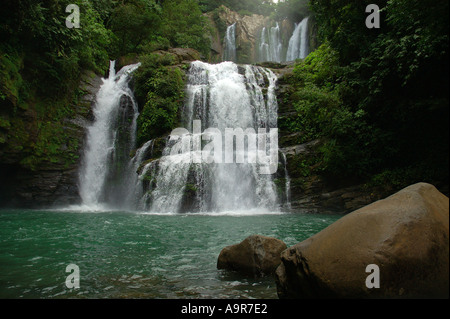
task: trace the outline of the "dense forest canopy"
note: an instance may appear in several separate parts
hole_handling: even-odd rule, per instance
[[[143,0],[110,1],[104,0],[93,1],[53,0],[43,1],[27,0],[11,1],[3,2],[3,9],[0,14],[1,22],[0,33],[2,38],[1,51],[9,56],[2,56],[3,63],[12,59],[16,66],[23,64],[21,75],[28,76],[30,80],[36,80],[37,88],[46,88],[47,84],[60,85],[67,82],[79,68],[90,68],[97,71],[106,70],[109,59],[115,59],[122,55],[170,47],[191,47],[207,54],[209,49],[206,20],[203,16],[196,0],[177,0],[165,1]],[[68,15],[65,11],[66,6],[73,3],[80,7],[81,15],[81,29],[68,29],[64,22]],[[48,75],[45,84],[39,78]]]
[[[367,0],[288,0],[278,3],[260,0],[116,0],[3,0],[0,18],[0,148],[13,148],[24,153],[23,165],[31,168],[57,151],[51,144],[60,142],[56,123],[72,111],[66,106],[78,96],[77,88],[82,70],[92,70],[99,74],[105,74],[110,60],[126,57],[139,57],[148,67],[141,74],[147,74],[156,82],[147,84],[147,88],[162,88],[170,82],[177,91],[182,85],[179,74],[173,74],[162,66],[171,63],[158,61],[151,52],[178,47],[196,49],[206,61],[210,55],[211,27],[204,13],[225,5],[243,15],[262,14],[277,20],[287,18],[297,22],[308,13],[314,17],[322,45],[304,61],[298,61],[289,82],[292,88],[289,102],[298,114],[285,124],[289,130],[303,132],[306,139],[320,138],[324,141],[315,167],[327,176],[368,180],[381,185],[388,183],[403,187],[408,182],[444,180],[448,183],[448,112],[449,104],[448,29],[448,0],[381,0],[376,3],[381,9],[381,29],[368,29],[365,25]],[[30,141],[22,114],[30,109],[36,112],[40,135],[37,140]],[[81,11],[81,29],[68,29],[64,23],[68,14],[64,11],[68,4],[77,4]],[[171,106],[183,97],[175,91],[172,97],[168,97]],[[149,122],[140,119],[142,125],[151,131]],[[161,113],[158,121],[174,117]]]
[[[2,41],[0,49],[2,53],[1,64],[5,74],[8,66],[20,69],[18,78],[26,77],[30,87],[45,91],[48,87],[63,89],[57,92],[71,91],[69,79],[75,79],[79,69],[88,68],[97,71],[107,70],[108,60],[132,53],[150,52],[159,49],[166,49],[170,47],[188,47],[196,49],[207,58],[209,54],[210,39],[209,34],[210,26],[202,12],[213,10],[222,5],[228,6],[233,10],[247,13],[274,14],[278,17],[292,16],[307,9],[305,0],[289,0],[278,5],[269,1],[253,0],[246,1],[184,0],[124,0],[120,1],[104,0],[89,1],[83,0],[47,0],[41,1],[31,0],[3,1],[3,8],[0,14],[0,34]],[[68,14],[64,10],[69,3],[79,5],[81,13],[81,29],[68,29],[64,22]],[[1,94],[11,94],[10,89],[28,91],[19,83],[14,84],[7,81],[6,74],[3,78],[4,86]],[[59,86],[70,86],[65,88]]]
[[[310,6],[318,25],[322,46],[296,67],[292,84],[297,88],[292,101],[298,111],[299,116],[296,129],[308,131],[314,137],[323,137],[326,141],[322,149],[321,169],[332,176],[345,177],[371,178],[373,183],[383,187],[393,184],[397,188],[419,181],[433,182],[443,180],[448,186],[449,96],[448,33],[449,29],[448,0],[434,1],[402,0],[378,1],[381,11],[381,26],[378,30],[364,27],[367,14],[361,14],[372,1],[331,1],[311,0]]]

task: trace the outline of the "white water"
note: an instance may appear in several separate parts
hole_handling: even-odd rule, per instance
[[[281,28],[278,22],[274,26],[262,28],[255,49],[256,62],[288,62],[306,58],[310,52],[309,43],[309,17],[305,17],[300,23],[296,24],[293,32],[287,45],[282,38]],[[223,42],[224,44],[224,50],[222,60],[223,61],[237,62],[236,40],[236,31],[237,25],[235,23],[227,27]]]
[[[283,152],[281,152],[283,159],[285,175],[285,194],[286,198],[285,203],[286,201],[286,207],[289,209],[291,209],[291,204],[290,200],[291,196],[291,181],[290,177],[288,173],[287,164],[287,157],[285,153]]]
[[[174,155],[172,147],[178,142],[167,137],[167,145],[160,159],[153,160],[154,140],[149,141],[135,151],[134,158],[128,155],[135,150],[136,122],[139,112],[132,93],[129,87],[130,75],[138,68],[139,64],[128,66],[116,73],[112,62],[109,79],[105,79],[97,95],[94,111],[95,119],[87,131],[87,141],[79,177],[79,186],[82,205],[70,210],[101,211],[116,209],[137,210],[153,214],[171,214],[183,212],[230,214],[230,212],[247,212],[258,214],[278,211],[280,204],[273,175],[261,175],[261,164],[237,163],[226,164],[198,162],[193,158],[204,158],[205,152],[200,150],[207,142],[201,142],[203,130],[214,127],[222,132],[227,128],[254,129],[256,133],[262,128],[265,132],[277,127],[278,107],[275,93],[277,82],[277,76],[268,69],[251,65],[239,66],[231,61],[213,65],[197,61],[191,64],[186,89],[186,99],[182,113],[182,125],[189,131],[190,145],[194,145],[197,137],[200,142],[199,149],[184,150]],[[278,148],[278,141],[264,133],[261,137],[267,149]],[[261,150],[247,148],[246,160],[261,156]],[[193,132],[194,120],[200,120],[202,125],[200,132]],[[233,157],[242,154],[235,151]]]
[[[128,86],[130,78],[130,74],[136,70],[140,64],[132,65],[125,67],[116,74],[115,69],[115,62],[111,61],[110,74],[107,79],[103,79],[103,83],[96,97],[96,102],[93,110],[95,119],[91,126],[87,130],[87,144],[85,148],[84,156],[79,175],[79,190],[83,207],[88,207],[94,210],[101,209],[104,205],[109,203],[105,199],[105,188],[111,167],[111,161],[119,155],[116,152],[116,142],[118,138],[118,119],[120,116],[120,108],[124,97],[131,101],[132,111],[132,123],[128,131],[129,138],[128,143],[130,147],[134,147],[135,138],[136,122],[138,114],[138,110],[132,93]]]
[[[192,158],[203,155],[194,150],[186,151],[176,155],[169,155],[174,142],[169,142],[164,155],[159,162],[159,168],[156,178],[156,188],[152,190],[146,207],[141,208],[157,213],[161,212],[176,213],[181,211],[212,212],[238,211],[255,209],[264,210],[276,210],[279,203],[272,175],[260,175],[258,164],[222,164],[192,163]],[[192,120],[201,120],[203,128],[217,128],[223,132],[226,128],[254,128],[256,132],[261,128],[277,128],[277,104],[275,92],[277,78],[271,71],[258,67],[246,65],[240,74],[237,64],[230,62],[213,65],[197,61],[192,63],[187,86],[187,98],[184,111],[184,126],[192,133]],[[190,199],[187,208],[185,193],[191,189]],[[267,93],[263,94],[263,88],[267,88]],[[179,161],[187,160],[184,164]]]
[[[302,59],[306,58],[309,53],[308,25],[308,19],[310,18],[306,17],[298,24],[296,26],[292,36],[290,40],[286,58],[286,61],[293,61],[297,59]]]
[[[271,27],[268,31],[266,27],[263,28],[261,32],[259,50],[259,62],[282,62],[282,53],[283,47],[281,39],[280,27],[278,22],[275,27]]]
[[[227,27],[226,33],[224,41],[224,52],[223,61],[231,61],[235,62],[236,60],[236,23],[235,23],[230,26]]]

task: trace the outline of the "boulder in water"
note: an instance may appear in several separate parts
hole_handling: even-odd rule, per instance
[[[420,183],[411,186],[386,199],[374,203],[345,216],[318,234],[284,251],[281,256],[282,263],[276,272],[278,294],[280,298],[449,298],[449,199],[430,184]],[[366,271],[369,265],[376,265],[379,269],[379,288],[372,286],[372,280],[376,281],[375,270]]]
[[[274,238],[257,235],[252,235],[239,244],[226,247],[221,251],[218,259],[217,268],[237,271],[246,275],[252,275],[256,277],[273,274],[276,269],[280,264],[280,255],[287,247],[285,243],[280,240]]]

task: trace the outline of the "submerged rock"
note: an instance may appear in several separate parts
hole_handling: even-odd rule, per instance
[[[226,247],[222,250],[219,256],[217,266],[218,269],[226,269],[240,272],[246,275],[261,276],[273,274],[276,269],[280,264],[280,255],[287,247],[285,243],[280,240],[274,238],[257,235],[252,235],[239,244]]]
[[[449,298],[449,199],[430,184],[420,183],[411,186],[385,199],[372,204],[347,215],[316,235],[284,251],[281,256],[282,263],[276,271],[277,289],[280,298]],[[379,269],[379,288],[367,288],[366,281],[374,273],[365,271],[368,265],[376,265]]]

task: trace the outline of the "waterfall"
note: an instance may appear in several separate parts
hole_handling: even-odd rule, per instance
[[[309,17],[305,17],[300,23],[296,25],[295,29],[289,43],[286,59],[286,61],[293,61],[297,59],[302,59],[306,58],[309,53],[308,25]]]
[[[260,38],[259,55],[259,62],[263,62],[270,61],[270,47],[268,43],[267,42],[267,31],[266,27],[263,27]]]
[[[285,179],[285,191],[286,207],[289,209],[291,209],[291,199],[290,201],[291,195],[291,180],[288,172],[287,165],[287,157],[285,153],[284,152],[280,152],[282,155],[284,165]]]
[[[136,122],[139,115],[137,105],[132,92],[129,87],[130,74],[136,70],[140,64],[136,64],[124,67],[116,74],[114,60],[110,65],[109,77],[103,80],[103,84],[97,94],[95,105],[93,110],[95,118],[93,123],[87,128],[87,140],[79,175],[79,190],[83,205],[95,209],[103,206],[116,207],[124,206],[131,186],[134,182],[134,174],[129,171],[132,166],[129,154],[135,148]]]
[[[149,141],[136,150],[136,124],[139,114],[137,105],[129,85],[131,75],[140,64],[126,66],[116,74],[114,62],[111,62],[110,73],[97,94],[94,109],[95,120],[87,129],[87,139],[79,174],[79,187],[84,209],[114,209],[139,210],[158,213],[250,211],[277,211],[280,203],[274,178],[278,163],[278,133],[277,129],[278,107],[276,95],[277,77],[271,70],[256,66],[248,65],[239,66],[231,61],[214,65],[197,61],[191,63],[187,78],[186,98],[182,111],[181,128],[175,130],[167,137],[162,155],[158,148],[158,158],[154,157],[155,140]],[[165,140],[158,139],[158,145]]]
[[[222,132],[227,129],[252,129],[256,132],[266,131],[277,126],[277,114],[278,108],[275,92],[277,77],[268,69],[248,65],[241,67],[231,62],[213,65],[197,61],[191,64],[186,91],[187,97],[183,112],[183,124],[185,128],[180,131],[180,138],[183,142],[187,138],[187,148],[174,152],[178,139],[173,136],[169,139],[162,158],[157,163],[158,169],[153,170],[154,183],[146,193],[143,209],[159,213],[187,211],[204,212],[217,212],[256,209],[277,210],[278,199],[272,175],[262,175],[259,163],[210,163],[200,160],[210,153],[204,149],[200,151],[200,146],[205,146],[207,138],[214,128]],[[247,161],[262,155],[249,146],[252,139],[249,133],[247,143]],[[259,143],[275,146],[278,155],[278,142],[263,134]],[[214,145],[222,151],[222,137],[217,145],[214,137]],[[242,156],[236,152],[232,156]]]
[[[259,53],[259,62],[278,62],[278,63],[282,61],[282,51],[283,47],[281,39],[280,27],[277,22],[275,27],[271,27],[267,33],[266,27],[263,27],[260,38]]]
[[[233,24],[227,28],[225,37],[224,42],[224,52],[223,61],[231,61],[235,62],[236,60],[236,23]]]
[[[288,48],[283,50],[283,46],[281,36],[281,32],[279,24],[277,22],[275,27],[268,28],[263,27],[261,31],[258,49],[258,62],[274,62],[293,61],[297,59],[304,59],[309,53],[308,18],[304,18],[299,24],[296,24],[292,35],[289,41]],[[284,57],[283,52],[287,52]]]
[[[144,144],[141,148],[137,150],[134,156],[129,163],[128,168],[128,172],[132,175],[128,178],[127,189],[125,192],[126,195],[125,202],[127,204],[127,208],[134,209],[141,206],[141,202],[144,195],[142,184],[147,172],[151,167],[151,163],[146,164],[141,173],[138,173],[145,158],[153,158],[153,151],[155,140],[150,140]]]

